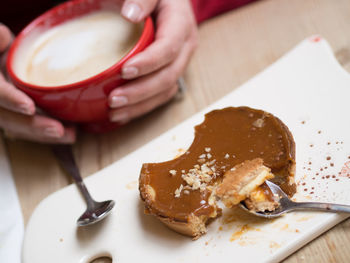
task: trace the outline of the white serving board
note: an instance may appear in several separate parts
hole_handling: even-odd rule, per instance
[[[86,183],[92,194],[97,200],[114,199],[117,204],[111,216],[91,227],[76,228],[76,220],[85,209],[85,204],[75,185],[71,185],[51,195],[41,202],[32,215],[27,225],[22,254],[24,263],[88,262],[97,257],[106,255],[112,257],[114,262],[122,263],[129,262],[210,262],[224,261],[237,262],[278,262],[337,223],[345,219],[346,215],[310,212],[291,213],[283,217],[272,221],[255,218],[238,211],[224,211],[223,216],[209,225],[207,234],[195,242],[168,229],[152,216],[144,215],[137,185],[140,169],[143,162],[161,162],[175,157],[181,149],[186,149],[193,140],[193,127],[203,121],[204,114],[212,110],[230,106],[240,106],[245,105],[265,110],[274,114],[287,124],[294,136],[297,148],[297,172],[296,178],[299,183],[296,200],[319,200],[350,204],[350,179],[346,176],[350,170],[350,124],[349,120],[350,76],[343,70],[334,57],[331,49],[325,40],[316,35],[303,42],[272,65],[242,86],[215,103],[136,151],[86,179]]]

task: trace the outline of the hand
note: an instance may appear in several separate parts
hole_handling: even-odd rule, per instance
[[[64,127],[60,122],[51,118],[37,114],[33,100],[20,90],[14,87],[11,83],[7,82],[3,74],[0,71],[0,127],[4,130],[6,137],[25,139],[39,142],[50,143],[73,143],[75,140],[75,129]],[[9,29],[5,26],[0,24],[0,52],[3,56],[2,60],[4,60],[6,48],[10,45],[12,39],[12,35]]]
[[[109,98],[109,104],[111,108],[110,115],[110,120],[117,122],[124,123],[148,112],[170,100],[176,93],[178,89],[176,82],[178,78],[182,75],[197,44],[197,26],[192,11],[191,5],[189,0],[125,0],[122,7],[121,12],[124,17],[134,23],[140,22],[152,12],[154,13],[156,24],[156,30],[155,41],[142,52],[136,55],[124,64],[122,70],[122,77],[131,81],[117,88],[110,93]]]

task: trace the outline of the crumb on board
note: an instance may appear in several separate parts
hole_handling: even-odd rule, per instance
[[[246,224],[242,226],[241,229],[235,232],[231,235],[230,240],[232,242],[238,239],[243,235],[250,230],[252,230],[252,227]]]
[[[138,181],[134,180],[136,181],[132,181],[127,184],[126,187],[128,190],[132,190],[137,188]]]

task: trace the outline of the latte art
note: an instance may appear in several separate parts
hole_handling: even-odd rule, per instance
[[[22,44],[23,48],[18,53],[15,65],[15,69],[18,76],[23,80],[29,83],[44,86],[57,86],[77,82],[88,78],[102,72],[116,63],[135,45],[141,34],[142,29],[140,25],[135,25],[123,19],[118,13],[109,11],[100,11],[63,23],[35,36],[30,37],[26,42]]]

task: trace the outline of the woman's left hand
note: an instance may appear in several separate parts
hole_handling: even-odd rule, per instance
[[[176,1],[170,0],[127,0],[123,3],[122,10],[122,15],[132,22],[136,23],[141,21],[152,13],[155,15],[156,27],[155,41],[142,52],[136,55],[124,64],[122,70],[122,77],[130,81],[112,91],[109,96],[110,114],[110,120],[115,122],[126,123],[132,119],[142,115],[167,102],[176,94],[178,89],[177,82],[178,78],[182,75],[197,45],[197,27],[189,0],[180,0]]]

